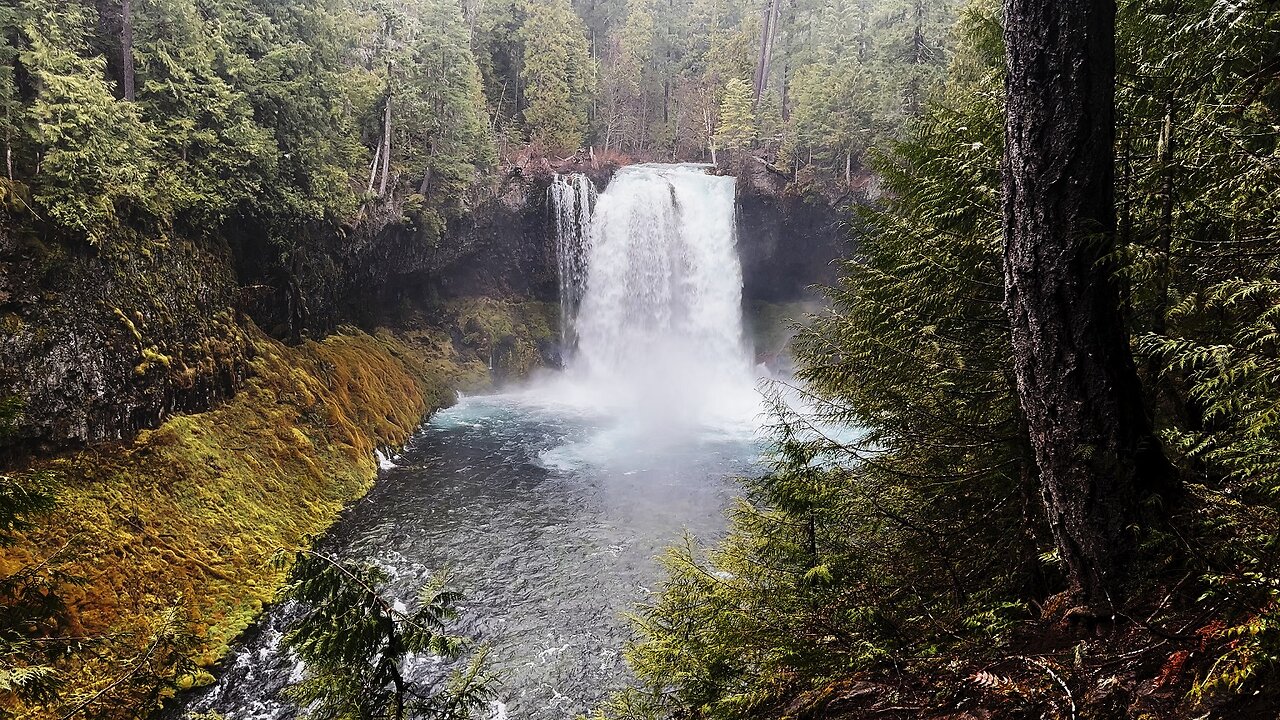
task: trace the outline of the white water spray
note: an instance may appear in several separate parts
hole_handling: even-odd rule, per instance
[[[569,357],[566,376],[579,400],[639,423],[671,429],[749,424],[760,407],[749,354],[744,342],[742,315],[742,277],[735,240],[735,179],[710,175],[702,165],[641,165],[621,169],[597,201],[585,239],[585,290],[572,320],[577,339],[576,352]],[[561,260],[561,267],[572,266],[573,260]]]

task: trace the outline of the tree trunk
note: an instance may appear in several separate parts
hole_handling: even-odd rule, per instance
[[[925,9],[924,0],[916,0],[914,11],[915,11],[915,22],[913,32],[913,56],[912,63],[918,65],[923,64],[926,58],[925,53],[926,46],[924,32],[924,27]]]
[[[379,184],[379,196],[385,196],[387,191],[391,153],[392,107],[392,94],[388,91],[384,112],[384,124],[382,144],[382,171]]]
[[[428,142],[427,153],[427,166],[424,172],[423,178],[418,189],[418,194],[424,197],[428,197],[428,195],[433,177],[431,162],[435,155],[433,142]]]
[[[664,80],[663,115],[663,123],[667,125],[670,121],[672,50],[669,43],[665,52],[665,60],[662,71]],[[669,0],[668,5],[668,13],[674,13],[673,3]]]
[[[1162,200],[1159,242],[1159,273],[1157,279],[1160,290],[1158,305],[1154,314],[1153,329],[1156,333],[1164,334],[1166,330],[1166,318],[1170,302],[1170,286],[1172,279],[1172,248],[1173,214],[1175,202],[1174,175],[1173,99],[1171,96],[1166,103],[1166,109],[1158,154],[1158,160],[1162,175],[1161,190]]]
[[[788,5],[788,11],[785,22],[787,42],[785,49],[785,61],[782,69],[780,90],[781,100],[781,116],[784,123],[790,120],[790,86],[793,73],[791,63],[793,58],[797,57],[799,50],[803,45],[798,46],[797,3],[793,0]]]
[[[663,93],[663,121],[664,125],[670,122],[671,83],[669,77],[664,78]]]
[[[1008,76],[1004,182],[1006,306],[1010,315],[1017,385],[1038,467],[1047,514],[1073,598],[1091,611],[1106,610],[1121,602],[1120,584],[1137,548],[1131,528],[1139,521],[1143,501],[1166,489],[1170,474],[1147,417],[1123,321],[1109,256],[1115,245],[1113,156],[1115,77],[1114,45],[1115,1],[1004,0]]]
[[[380,136],[371,168],[367,191],[368,193],[372,193],[374,188],[381,162],[381,157],[383,141]]]
[[[123,98],[128,101],[134,101],[136,96],[135,79],[135,69],[133,53],[133,23],[132,0],[121,0],[121,64],[120,81]]]
[[[866,62],[869,46],[868,27],[869,3],[865,1],[860,4],[859,21],[858,44],[858,58],[860,62]]]
[[[779,11],[778,6],[779,0],[768,0],[762,15],[762,30],[759,56],[755,75],[754,90],[754,98],[755,106],[757,108],[766,89],[772,60],[773,44]]]
[[[398,671],[393,674],[394,694],[394,720],[404,720],[405,716],[406,702],[406,687],[403,678]]]
[[[1116,165],[1120,170],[1117,198],[1118,202],[1117,209],[1118,217],[1117,242],[1122,248],[1132,242],[1133,234],[1133,179],[1132,160],[1133,156],[1132,145],[1133,133],[1131,127],[1119,148],[1120,152]],[[1134,317],[1132,310],[1132,280],[1123,276],[1118,279],[1118,289],[1122,313],[1127,322],[1131,322]]]
[[[711,110],[704,107],[704,122],[707,134],[708,147],[710,152],[711,164],[718,167],[717,152],[714,130],[714,122]]]
[[[923,65],[926,59],[926,45],[924,33],[924,27],[925,11],[924,0],[916,0],[914,9],[915,19],[912,42],[913,46],[912,63],[916,67],[912,69],[912,75],[908,85],[908,114],[913,117],[919,116],[921,110],[922,89],[921,84],[921,71],[918,66]]]
[[[782,71],[782,82],[780,90],[781,94],[781,119],[785,123],[790,120],[791,111],[789,91],[790,93],[791,71],[789,62],[784,64]]]

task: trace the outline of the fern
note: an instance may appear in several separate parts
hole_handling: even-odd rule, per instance
[[[277,563],[292,560],[291,581],[281,595],[302,605],[303,612],[283,641],[308,664],[303,678],[285,691],[313,720],[338,720],[349,717],[404,717],[406,712],[447,720],[463,720],[473,716],[490,699],[495,680],[487,671],[485,649],[474,652],[466,665],[447,678],[421,682],[406,675],[405,662],[411,653],[427,653],[449,660],[457,660],[470,650],[469,639],[447,633],[447,627],[457,616],[458,593],[447,588],[447,576],[435,575],[419,592],[417,611],[410,612],[381,594],[388,578],[379,568],[342,562],[308,550],[292,555],[278,554]]]
[[[1280,80],[1272,65],[1280,50],[1280,16],[1257,3],[1205,2],[1180,5],[1174,13],[1159,3],[1131,2],[1121,14],[1131,83],[1121,91],[1122,108],[1131,119],[1119,141],[1126,199],[1122,213],[1131,223],[1129,256],[1147,258],[1128,267],[1135,324],[1146,329],[1135,342],[1161,400],[1158,406],[1167,446],[1189,480],[1196,528],[1185,534],[1203,574],[1204,602],[1213,602],[1227,618],[1212,635],[1215,661],[1194,688],[1197,696],[1266,686],[1280,652],[1276,598],[1280,575],[1275,556],[1280,546],[1280,523],[1276,503],[1280,488],[1280,217],[1278,139],[1274,129],[1280,110]]]

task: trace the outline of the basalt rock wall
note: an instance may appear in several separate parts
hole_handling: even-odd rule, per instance
[[[234,223],[215,236],[176,231],[128,232],[107,246],[93,247],[73,239],[50,239],[22,222],[0,222],[0,465],[34,452],[48,452],[108,440],[127,439],[177,413],[205,411],[232,397],[252,372],[253,346],[245,337],[254,325],[286,343],[325,338],[342,325],[412,328],[428,316],[447,324],[452,316],[431,311],[461,297],[556,303],[558,283],[553,222],[546,196],[554,171],[546,164],[510,169],[476,184],[458,216],[439,222],[418,216],[407,199],[396,199],[371,209],[350,224],[301,228],[288,240],[264,240],[266,233],[252,222]],[[833,260],[844,254],[844,232],[834,203],[792,192],[785,178],[750,165],[739,172],[738,237],[747,301],[780,302],[808,297],[812,286],[834,280]],[[617,167],[580,163],[558,171],[587,173],[603,191]],[[454,331],[476,343],[501,343],[463,327]],[[540,348],[544,361],[554,362],[556,349]]]
[[[479,295],[492,297],[515,296],[550,302],[557,301],[558,283],[553,220],[546,200],[551,173],[513,175],[463,219],[450,226],[449,250],[435,256],[433,271],[419,290],[444,298]],[[800,193],[784,176],[747,165],[738,170],[737,237],[744,278],[744,299],[750,302],[786,302],[816,297],[817,287],[834,282],[838,259],[849,254],[845,207],[851,198],[829,198],[817,193]],[[616,167],[597,169],[579,168],[590,176],[599,191],[604,191]]]
[[[748,302],[783,303],[818,298],[821,287],[833,284],[837,276],[838,260],[850,255],[851,250],[847,220],[852,206],[865,200],[863,196],[847,193],[837,195],[812,188],[802,189],[791,176],[758,158],[746,157],[733,164],[732,172],[737,178],[737,224],[739,253],[744,275],[744,297]]]
[[[127,245],[97,248],[53,242],[0,225],[0,460],[22,449],[37,450],[128,437],[174,413],[203,410],[232,395],[245,378],[253,352],[234,311],[237,288],[225,244],[174,237],[131,238]]]

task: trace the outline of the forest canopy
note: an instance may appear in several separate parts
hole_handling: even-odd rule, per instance
[[[894,137],[915,113],[944,63],[951,11],[945,0],[762,3],[743,0],[547,0],[409,0],[403,3],[362,0],[165,0],[85,1],[19,0],[0,10],[0,132],[4,145],[3,198],[10,211],[96,246],[110,245],[121,228],[208,228],[247,220],[284,245],[309,225],[348,223],[394,197],[430,239],[458,213],[479,174],[529,145],[554,157],[587,147],[638,159],[713,160],[720,151],[752,150],[783,167],[849,182],[870,149]]]

